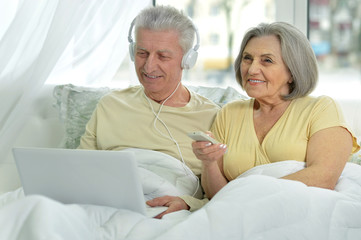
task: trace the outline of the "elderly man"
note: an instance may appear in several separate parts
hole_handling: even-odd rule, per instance
[[[117,150],[128,148],[137,148],[148,149],[163,152],[180,160],[188,166],[196,176],[201,174],[201,161],[196,158],[192,151],[191,144],[192,140],[186,134],[195,130],[208,131],[219,108],[216,104],[186,88],[181,82],[183,69],[187,69],[193,66],[197,57],[198,39],[197,35],[197,44],[193,48],[194,36],[198,34],[195,27],[190,19],[172,7],[158,6],[145,9],[135,18],[129,31],[130,51],[130,57],[134,62],[137,75],[140,85],[113,92],[102,98],[87,125],[85,134],[82,136],[79,148],[84,149]],[[196,209],[196,201],[189,196],[179,197],[164,196],[148,202],[151,206],[163,205],[169,207],[167,211],[157,217],[162,217],[164,214],[182,209]],[[134,26],[136,42],[132,40],[131,33]]]

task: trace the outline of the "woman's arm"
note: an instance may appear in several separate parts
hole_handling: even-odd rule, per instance
[[[296,180],[305,183],[306,185],[330,189],[334,189],[339,178],[343,170],[345,165],[349,158],[352,150],[352,136],[344,127],[331,127],[319,131],[312,135],[308,143],[306,157],[306,168],[295,173],[282,177],[284,179]]]
[[[227,180],[224,175],[223,170],[223,156],[226,151],[226,145],[222,144],[215,144],[211,145],[210,143],[206,142],[192,142],[193,151],[197,158],[202,161],[202,171],[201,178],[202,186],[208,198],[210,199],[223,187],[227,184]]]

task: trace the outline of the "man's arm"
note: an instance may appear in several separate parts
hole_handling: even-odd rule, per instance
[[[80,145],[76,148],[80,149],[84,149],[97,150],[97,141],[96,134],[97,110],[95,110],[92,115],[85,128],[85,132],[82,136],[80,140]]]

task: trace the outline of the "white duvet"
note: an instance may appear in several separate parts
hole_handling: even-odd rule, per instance
[[[278,179],[278,177],[303,169],[304,164],[294,161],[285,161],[271,164],[255,167],[227,185],[208,203],[201,209],[192,213],[185,211],[169,214],[160,220],[146,217],[137,213],[125,210],[98,206],[66,205],[41,196],[23,196],[22,189],[7,193],[0,196],[0,240],[37,240],[44,239],[48,240],[137,239],[164,239],[168,240],[177,239],[258,239],[277,240],[288,239],[295,240],[299,239],[332,240],[361,239],[361,166],[353,163],[347,163],[335,191],[312,187],[308,187],[300,182]],[[179,195],[195,193],[197,182],[190,174],[186,174],[186,168],[178,161],[166,155],[150,151],[133,149],[137,154],[143,182],[143,187],[148,199],[165,194]]]

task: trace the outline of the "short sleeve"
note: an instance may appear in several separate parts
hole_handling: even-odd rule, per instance
[[[310,125],[310,136],[311,136],[318,131],[331,127],[340,126],[346,129],[351,135],[353,139],[353,146],[352,151],[353,153],[357,152],[361,147],[358,145],[356,137],[348,126],[343,116],[342,110],[335,100],[329,97],[324,96],[319,99],[315,105],[312,112],[312,117]]]

